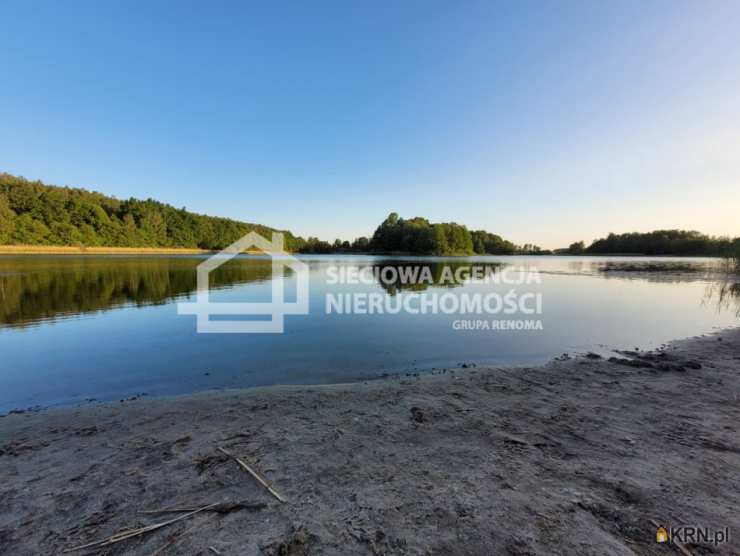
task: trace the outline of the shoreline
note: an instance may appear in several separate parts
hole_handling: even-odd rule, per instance
[[[73,246],[21,245],[0,245],[0,255],[82,255],[86,254],[93,255],[121,254],[128,255],[169,254],[216,254],[219,250],[177,247],[139,247]],[[720,255],[657,255],[609,253],[570,254],[566,253],[560,254],[555,253],[539,254],[478,254],[474,253],[466,254],[460,253],[441,255],[426,255],[402,252],[350,252],[306,253],[297,252],[293,254],[302,255],[347,255],[389,257],[415,257],[426,258],[430,257],[449,258],[484,257],[520,257],[524,256],[541,257],[599,257],[632,258],[640,257],[651,258],[672,258],[689,259],[693,258],[722,259]],[[244,254],[265,254],[258,250],[245,250]]]
[[[249,502],[239,512],[199,514],[157,531],[110,546],[111,554],[194,553],[251,554],[543,554],[560,553],[662,554],[651,519],[665,526],[696,525],[730,529],[730,542],[713,547],[717,554],[733,554],[740,546],[737,510],[740,505],[740,425],[740,327],[676,342],[653,352],[621,352],[608,360],[592,354],[555,360],[538,367],[456,369],[441,373],[319,386],[272,386],[46,409],[0,417],[0,553],[53,553],[110,536],[120,530],[166,520],[181,514],[143,515],[141,511],[169,507],[197,507],[218,502]],[[251,464],[288,502],[281,504],[217,448],[223,447]]]
[[[45,255],[49,254],[60,255],[80,255],[89,254],[93,255],[108,254],[126,254],[135,255],[158,254],[206,254],[215,253],[215,251],[192,248],[162,248],[124,247],[93,247],[71,246],[42,246],[20,245],[0,245],[0,255],[29,255],[38,254]]]

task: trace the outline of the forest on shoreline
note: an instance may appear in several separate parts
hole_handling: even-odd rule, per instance
[[[85,189],[54,186],[0,172],[0,245],[103,247],[222,249],[249,232],[255,231],[268,238],[274,230],[283,232],[286,250],[307,253],[367,253],[433,255],[510,255],[517,254],[540,255],[595,255],[600,254],[740,257],[740,238],[715,237],[689,230],[661,230],[645,233],[610,234],[587,245],[582,241],[574,243],[567,248],[549,251],[530,244],[520,246],[484,230],[471,230],[458,223],[432,223],[421,217],[405,219],[393,212],[380,224],[371,237],[360,237],[351,242],[338,239],[332,243],[313,237],[307,239],[263,225],[198,214],[151,199],[141,200],[135,199],[121,200]]]
[[[465,226],[454,223],[431,224],[423,218],[403,219],[394,213],[379,226],[372,238],[360,237],[351,242],[338,240],[331,243],[312,237],[304,239],[284,230],[279,230],[263,225],[198,214],[151,199],[141,200],[135,199],[121,200],[85,189],[54,186],[4,173],[0,175],[0,245],[154,248],[195,248],[209,250],[222,249],[252,230],[268,238],[274,230],[284,233],[285,248],[292,252],[321,253],[397,252],[438,255],[495,254],[512,254],[523,250],[497,235],[482,231],[469,232]]]
[[[267,226],[189,212],[184,208],[179,209],[152,199],[142,200],[135,199],[121,200],[85,189],[53,186],[4,173],[0,175],[0,244],[126,247],[177,247],[215,250],[224,248],[250,231],[255,231],[267,237],[274,231],[283,231],[286,249],[298,250],[304,242],[288,231],[276,230]]]
[[[586,255],[631,255],[732,257],[740,253],[740,237],[736,238],[708,236],[697,231],[681,230],[656,230],[651,232],[641,233],[636,232],[619,234],[610,233],[606,238],[601,238],[594,241],[587,248],[584,242],[577,242],[562,250],[557,250],[555,254]]]

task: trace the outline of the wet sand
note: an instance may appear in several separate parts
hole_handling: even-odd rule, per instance
[[[164,508],[196,508],[219,502],[231,504],[195,514],[163,528],[106,547],[76,552],[111,554],[292,554],[680,554],[678,547],[655,544],[655,522],[666,526],[695,525],[730,529],[730,543],[683,547],[693,554],[740,554],[740,329],[709,336],[676,342],[657,352],[625,352],[608,361],[587,355],[556,360],[542,367],[497,369],[469,368],[416,377],[394,377],[368,383],[314,387],[276,387],[131,401],[12,414],[0,419],[0,554],[53,554],[105,538],[121,530],[169,520],[185,514],[146,514],[142,511]],[[218,448],[224,447],[263,475],[286,502],[278,500]]]

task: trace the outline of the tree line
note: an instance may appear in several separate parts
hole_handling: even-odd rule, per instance
[[[371,237],[360,237],[351,242],[338,239],[332,243],[313,237],[304,239],[289,232],[258,224],[198,214],[151,199],[135,199],[121,200],[85,189],[53,186],[0,172],[0,244],[135,247],[176,247],[215,250],[224,248],[252,230],[268,238],[273,231],[283,231],[286,250],[307,253],[374,253],[427,255],[520,254],[544,255],[554,253],[532,244],[520,246],[484,230],[469,230],[463,225],[455,223],[432,223],[421,217],[405,219],[393,212],[379,225]],[[647,233],[610,234],[587,245],[582,241],[573,243],[566,249],[555,250],[554,254],[624,254],[702,256],[725,256],[740,261],[740,237],[735,239],[709,236],[696,231],[676,230],[658,230]]]
[[[482,230],[470,231],[463,225],[455,223],[431,223],[426,219],[419,217],[404,219],[394,212],[389,215],[376,230],[367,244],[369,251],[383,253],[404,253],[424,255],[461,255],[484,254],[513,254],[518,249],[515,245],[497,235]]]
[[[681,230],[657,230],[652,232],[642,233],[635,232],[619,234],[611,233],[605,238],[601,238],[594,241],[587,247],[583,241],[571,244],[568,249],[560,251],[569,254],[582,255],[586,254],[601,255],[617,254],[622,255],[654,255],[736,257],[740,254],[740,238],[716,237],[703,234],[697,231]]]
[[[453,254],[509,254],[515,252],[516,246],[497,235],[482,231],[468,231],[466,227],[453,223],[431,224],[424,218],[403,219],[393,212],[378,228],[372,238],[360,237],[351,242],[338,239],[331,243],[312,237],[304,239],[284,230],[276,230],[267,226],[198,214],[151,199],[141,200],[133,198],[122,200],[80,188],[59,187],[3,173],[0,177],[0,244],[132,247],[176,247],[215,250],[224,248],[252,230],[268,238],[273,231],[283,231],[286,250],[308,253],[361,253],[374,252],[446,255]]]
[[[376,229],[372,237],[360,237],[351,242],[337,239],[332,243],[313,237],[309,237],[300,251],[304,253],[362,253],[428,255],[478,255],[547,254],[552,253],[532,244],[518,246],[496,234],[481,230],[468,230],[466,226],[455,223],[430,223],[427,219],[420,217],[405,219],[393,211]]]
[[[151,199],[141,200],[135,199],[121,200],[84,189],[52,186],[3,173],[0,177],[0,244],[141,247],[177,247],[215,250],[224,248],[250,231],[255,231],[268,238],[275,229],[269,227],[225,218],[201,215]],[[298,250],[304,245],[303,240],[284,230],[285,249]]]

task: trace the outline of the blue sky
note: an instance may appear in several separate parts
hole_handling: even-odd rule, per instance
[[[699,229],[708,233],[740,235],[740,2],[661,1],[417,2],[186,2],[153,1],[59,2],[0,0],[0,19],[5,30],[0,54],[0,170],[51,183],[91,188],[120,197],[152,197],[193,211],[262,223],[328,239],[369,235],[389,212],[459,223],[499,233],[516,242],[557,247],[615,232],[672,227]]]

